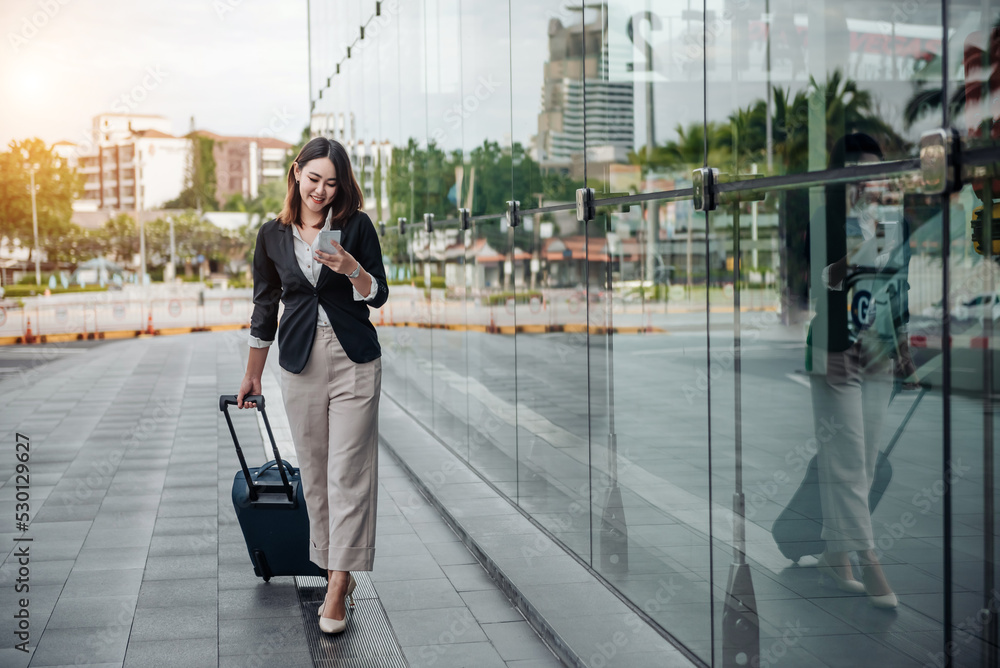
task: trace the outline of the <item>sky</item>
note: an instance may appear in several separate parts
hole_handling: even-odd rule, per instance
[[[308,122],[307,0],[5,0],[0,3],[0,141],[5,148],[10,142],[36,136],[50,143],[60,140],[79,142],[88,135],[94,115],[109,112],[163,115],[172,121],[173,134],[188,133],[193,115],[196,127],[224,135],[270,135],[295,143]]]

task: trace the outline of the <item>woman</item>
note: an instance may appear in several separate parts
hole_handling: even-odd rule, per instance
[[[810,328],[807,352],[807,368],[812,374],[811,391],[818,450],[819,489],[823,513],[822,537],[827,545],[817,564],[821,573],[843,591],[867,595],[874,607],[892,609],[899,601],[888,583],[876,553],[869,498],[874,476],[880,437],[895,377],[912,380],[914,372],[906,341],[909,246],[906,220],[892,207],[882,207],[886,182],[872,181],[855,184],[826,186],[825,203],[813,218],[813,256],[816,315]],[[839,139],[831,153],[831,168],[882,161],[883,153],[876,140],[864,133],[853,133]],[[862,581],[855,580],[849,553],[856,552],[861,567]]]
[[[282,213],[259,229],[254,255],[254,309],[252,314],[247,369],[238,394],[239,408],[254,408],[243,396],[259,394],[267,353],[277,331],[284,402],[298,459],[310,526],[310,560],[328,571],[328,590],[320,610],[320,630],[335,634],[347,628],[345,598],[355,589],[350,571],[372,571],[376,520],[378,413],[381,374],[379,342],[369,318],[369,307],[382,307],[389,295],[377,234],[363,208],[363,197],[342,144],[322,137],[310,140],[300,152],[288,174],[288,189]],[[342,238],[331,255],[318,250],[322,230],[340,230]],[[278,300],[285,306],[278,328]]]

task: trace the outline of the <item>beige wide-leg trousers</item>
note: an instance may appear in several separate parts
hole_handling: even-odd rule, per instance
[[[814,422],[818,447],[818,474],[823,516],[822,538],[826,541],[828,552],[843,552],[874,549],[875,540],[868,499],[874,476],[882,429],[892,391],[891,365],[887,359],[870,351],[873,346],[865,337],[846,351],[828,353],[826,375],[813,375],[811,382]]]
[[[348,358],[331,327],[317,327],[310,357],[302,373],[296,374],[281,369],[281,378],[284,403],[298,460],[310,526],[310,560],[323,569],[345,571],[372,571],[374,556],[377,492],[378,410],[380,394],[381,360],[358,365]]]

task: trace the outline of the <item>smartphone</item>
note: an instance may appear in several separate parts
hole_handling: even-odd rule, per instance
[[[341,242],[342,232],[341,230],[324,230],[319,232],[319,241],[317,250],[330,254],[335,254],[338,252],[331,242],[335,242],[338,244]]]

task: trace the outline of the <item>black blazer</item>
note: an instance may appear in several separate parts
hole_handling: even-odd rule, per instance
[[[300,269],[294,252],[294,235],[290,225],[283,225],[275,219],[264,223],[259,230],[253,259],[254,301],[250,334],[264,340],[274,340],[276,331],[279,347],[279,365],[289,372],[300,373],[309,359],[314,338],[319,304],[324,307],[337,337],[348,357],[356,363],[366,363],[380,357],[381,353],[376,331],[369,318],[369,307],[380,308],[388,299],[388,289],[378,236],[370,219],[362,210],[350,217],[342,229],[342,245],[378,283],[378,292],[371,301],[354,301],[351,280],[323,265],[315,288]],[[279,299],[284,305],[280,326],[277,318]]]

